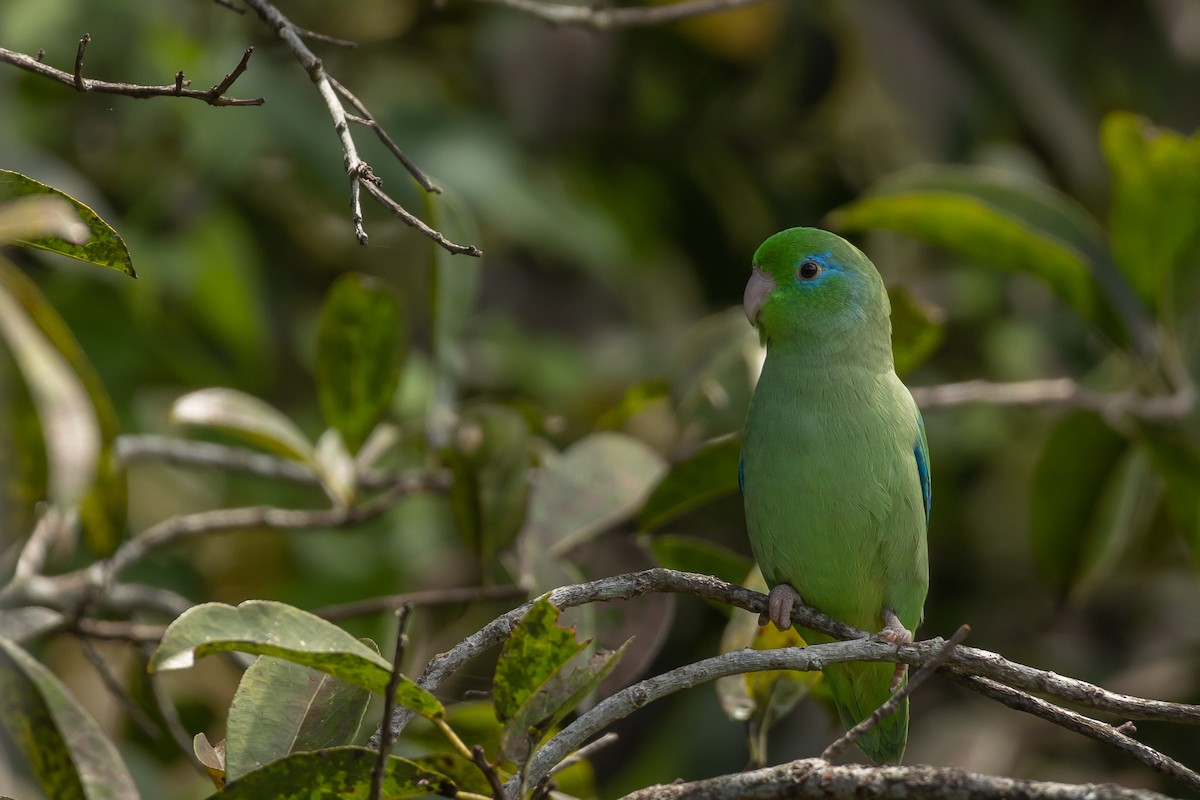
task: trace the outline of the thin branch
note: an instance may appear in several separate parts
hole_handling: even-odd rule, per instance
[[[1071,378],[1056,378],[1007,383],[996,383],[980,380],[912,388],[911,392],[918,405],[924,408],[952,406],[978,402],[1012,406],[1055,406],[1091,410],[1111,421],[1132,417],[1146,421],[1162,422],[1177,421],[1191,415],[1196,405],[1196,388],[1189,382],[1183,384],[1173,394],[1148,396],[1130,392],[1104,393],[1084,388]]]
[[[351,215],[357,240],[364,245],[368,243],[368,236],[364,228],[360,197],[363,188],[393,214],[452,254],[482,255],[482,250],[472,245],[456,244],[415,216],[382,190],[380,180],[369,165],[359,157],[354,139],[350,132],[347,114],[333,80],[325,70],[322,62],[303,41],[304,35],[312,33],[297,26],[268,0],[243,0],[285,44],[301,64],[315,85],[329,113],[343,150],[345,170],[350,181]],[[363,110],[360,104],[354,108],[362,115]]]
[[[162,731],[145,713],[137,704],[113,674],[108,665],[88,638],[79,638],[78,640],[84,654],[95,670],[105,688],[124,710],[131,720],[152,742],[160,738]]]
[[[356,111],[358,116],[348,115],[348,120],[371,128],[379,139],[396,158],[401,162],[411,175],[427,192],[438,193],[442,191],[420,168],[406,156],[360,100],[343,85],[331,76],[328,77],[334,89],[346,99]]]
[[[177,709],[162,684],[162,673],[149,673],[148,678],[150,689],[160,715],[177,746],[185,755],[188,762],[203,775],[208,776],[208,770],[195,753],[192,736],[183,724]],[[148,645],[144,651],[148,662],[151,650]]]
[[[547,777],[551,777],[581,761],[591,757],[596,752],[618,741],[619,735],[613,732],[609,732],[588,743],[583,745],[567,756],[547,773]]]
[[[329,621],[334,621],[388,611],[403,605],[426,606],[465,603],[483,600],[503,600],[527,596],[527,591],[518,586],[498,586],[494,587],[465,587],[422,591],[370,598],[324,607],[311,612]]]
[[[832,761],[890,714],[894,713],[901,703],[946,662],[954,648],[958,647],[971,631],[970,625],[960,625],[934,657],[924,663],[902,687],[868,717],[854,726],[839,738],[835,740],[821,753],[821,757],[827,761]]]
[[[411,605],[405,604],[396,609],[397,631],[391,674],[385,690],[383,720],[390,719],[395,707],[395,693],[400,681],[402,671],[401,666],[407,643],[406,627],[412,609]],[[389,754],[394,740],[385,729],[378,750],[378,757],[373,768],[369,800],[380,800],[382,795],[383,779],[386,773]]]
[[[90,92],[123,95],[140,99],[163,96],[182,97],[200,100],[212,106],[258,106],[266,103],[263,97],[245,99],[228,97],[224,94],[245,71],[253,48],[246,48],[237,66],[218,83],[208,90],[185,88],[191,84],[181,78],[182,73],[178,73],[175,81],[171,84],[159,86],[104,81],[82,77],[82,72],[85,49],[91,40],[90,34],[85,34],[79,41],[73,72],[66,72],[42,63],[40,50],[37,58],[0,47],[0,62],[4,62],[83,92]]]
[[[101,620],[80,618],[72,625],[71,630],[84,640],[102,640],[119,641],[146,644],[158,644],[166,630],[166,626],[127,621]]]
[[[115,454],[124,465],[145,460],[158,460],[174,463],[241,471],[265,477],[302,483],[319,484],[321,479],[311,468],[296,461],[235,446],[154,435],[136,435],[124,434],[115,439]]]
[[[607,31],[619,29],[663,24],[697,16],[733,10],[755,4],[763,0],[687,0],[659,5],[619,7],[603,4],[569,5],[539,2],[539,0],[480,0],[493,5],[497,5],[530,14],[556,26],[575,26]]]
[[[950,676],[962,685],[1012,708],[1037,716],[1067,729],[1125,751],[1157,772],[1184,782],[1195,790],[1200,790],[1200,774],[1171,758],[1130,737],[1116,727],[1087,717],[986,678],[954,674]]]
[[[59,540],[66,527],[76,525],[76,514],[66,514],[56,506],[48,505],[38,519],[32,532],[21,549],[17,559],[12,581],[24,581],[41,573],[44,567],[55,542]]]
[[[805,759],[778,766],[697,781],[651,786],[626,795],[622,800],[683,800],[688,797],[709,800],[828,800],[851,797],[861,800],[903,800],[917,798],[929,800],[955,800],[966,796],[976,800],[1009,800],[1016,797],[1032,800],[1167,800],[1166,796],[1149,790],[1131,789],[1111,784],[1072,784],[1014,779],[968,772],[962,769],[921,766],[870,767],[862,765],[832,765],[821,759]]]
[[[477,744],[471,748],[471,761],[485,776],[492,790],[494,800],[504,800],[505,790],[496,767],[488,761],[483,747]]]

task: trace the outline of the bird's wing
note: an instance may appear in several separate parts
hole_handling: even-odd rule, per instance
[[[927,526],[931,510],[931,477],[928,456],[928,448],[923,418],[918,410],[917,414],[918,426],[918,436],[914,446],[914,454],[917,466],[924,506]]]

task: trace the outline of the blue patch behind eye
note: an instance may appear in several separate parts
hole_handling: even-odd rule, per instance
[[[833,260],[831,251],[808,254],[795,264],[795,270],[799,269],[800,265],[809,260],[815,261],[821,265],[823,269],[822,273],[810,280],[803,280],[797,275],[795,279],[799,286],[807,289],[821,284],[830,273],[843,272],[842,268]]]

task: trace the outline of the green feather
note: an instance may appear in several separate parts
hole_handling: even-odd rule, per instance
[[[917,407],[892,367],[888,297],[875,266],[858,249],[831,233],[796,227],[770,237],[754,255],[755,276],[747,287],[746,306],[768,352],[748,414],[743,445],[744,498],[750,542],[768,585],[791,584],[807,604],[858,628],[876,632],[883,627],[882,610],[889,607],[910,632],[920,624],[928,585],[925,490],[928,485],[923,432]],[[844,723],[851,726],[868,716],[889,697],[893,665],[856,663],[828,666],[824,672]],[[899,763],[907,741],[908,702],[860,741],[864,751],[876,762]],[[813,641],[829,640],[810,631],[802,632]]]

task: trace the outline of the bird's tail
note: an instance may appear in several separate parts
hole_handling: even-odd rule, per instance
[[[868,717],[891,696],[890,686],[896,665],[887,662],[877,663],[856,662],[827,665],[823,671],[843,723],[848,729]],[[898,708],[858,740],[859,747],[877,764],[900,764],[907,744],[909,705],[906,697]]]

